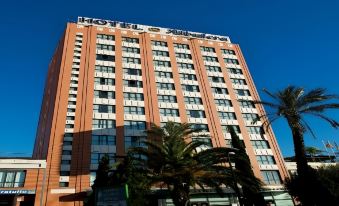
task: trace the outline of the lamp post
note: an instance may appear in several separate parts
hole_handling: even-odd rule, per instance
[[[232,163],[231,160],[230,155],[235,155],[235,152],[228,152],[227,154],[230,167],[232,176],[233,178],[234,189],[236,194],[238,198],[239,205],[242,206],[243,206],[242,201],[242,199],[240,191],[238,187],[238,186],[235,173],[233,169]]]

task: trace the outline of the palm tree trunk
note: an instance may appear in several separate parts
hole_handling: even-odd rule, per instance
[[[305,148],[303,134],[304,133],[301,125],[299,121],[293,120],[288,120],[288,123],[292,131],[293,141],[294,145],[295,157],[297,165],[297,171],[299,176],[300,174],[300,177],[304,176],[304,178],[307,174],[308,170],[308,166],[307,161]]]
[[[189,200],[189,186],[185,185],[179,183],[179,184],[174,185],[173,190],[172,189],[171,194],[172,200],[175,206],[186,206],[186,205]]]

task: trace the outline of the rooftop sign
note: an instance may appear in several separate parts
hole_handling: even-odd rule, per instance
[[[97,19],[96,18],[78,17],[78,22],[76,23],[83,25],[90,25],[107,27],[114,28],[119,28],[137,31],[140,32],[160,33],[161,34],[170,34],[179,36],[183,36],[197,38],[212,40],[230,42],[230,41],[229,37],[216,35],[201,33],[187,31],[175,29],[171,29],[158,27],[155,27],[144,25],[127,23],[123,22],[107,20]]]

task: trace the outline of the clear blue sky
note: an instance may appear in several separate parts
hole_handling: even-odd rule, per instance
[[[307,88],[322,87],[328,88],[329,92],[339,94],[339,1],[288,0],[280,1],[265,0],[259,1],[245,0],[229,1],[225,0],[211,1],[188,1],[180,0],[162,1],[130,0],[121,1],[115,0],[89,1],[85,0],[77,1],[64,0],[52,1],[23,1],[13,0],[1,2],[0,11],[1,22],[0,33],[0,92],[1,96],[0,107],[0,127],[1,133],[0,156],[17,153],[31,154],[34,142],[47,68],[49,62],[67,21],[76,21],[77,16],[84,16],[123,21],[127,22],[194,31],[214,34],[229,35],[234,43],[239,43],[258,89],[267,88],[272,91],[291,85],[303,86]],[[306,135],[306,144],[321,147],[321,139],[332,140],[338,139],[339,131],[331,128],[319,121],[310,121],[319,138],[314,139],[310,136]],[[284,121],[280,121],[272,125],[284,155],[294,155],[290,132]],[[339,111],[329,114],[339,120]]]

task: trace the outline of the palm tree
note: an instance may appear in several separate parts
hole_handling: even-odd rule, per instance
[[[149,140],[145,142],[146,147],[133,148],[129,151],[129,155],[137,159],[141,169],[146,170],[149,178],[153,185],[166,185],[173,201],[176,206],[184,206],[189,202],[190,188],[198,186],[203,189],[206,187],[213,188],[218,192],[222,192],[222,186],[232,180],[230,168],[225,166],[227,161],[227,153],[235,150],[228,148],[208,148],[204,142],[200,141],[190,141],[190,138],[202,131],[198,129],[192,129],[192,125],[187,123],[180,123],[168,122],[163,128],[153,125],[151,129],[146,132],[153,141]]]
[[[305,120],[305,116],[308,115],[314,116],[324,120],[329,123],[332,127],[337,128],[339,127],[339,123],[335,120],[323,114],[329,109],[339,109],[339,103],[328,102],[331,100],[338,99],[338,95],[330,95],[326,94],[326,90],[322,88],[315,89],[305,92],[302,87],[288,86],[288,87],[275,93],[272,93],[266,90],[263,91],[272,98],[274,102],[260,101],[255,101],[256,104],[261,104],[269,107],[274,110],[273,112],[258,118],[264,117],[264,122],[268,128],[268,126],[277,119],[281,117],[285,118],[292,132],[298,175],[300,176],[302,184],[307,184],[306,183],[306,178],[309,173],[309,168],[307,164],[304,141],[304,134],[307,130],[315,137],[314,133],[309,125]]]
[[[315,161],[315,158],[313,157],[317,156],[323,152],[324,151],[320,150],[316,147],[305,147],[305,150],[306,154],[310,155],[310,156],[312,159],[312,161]]]

